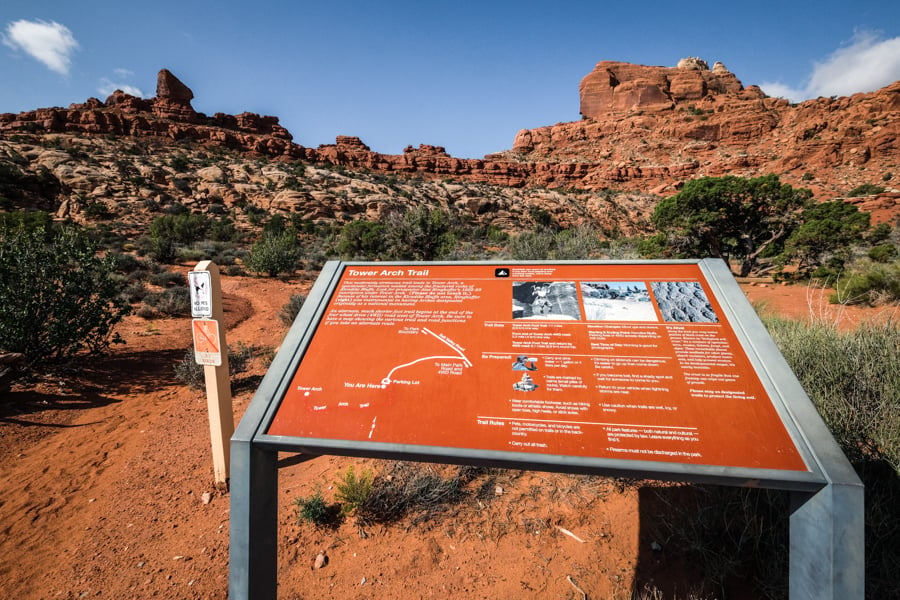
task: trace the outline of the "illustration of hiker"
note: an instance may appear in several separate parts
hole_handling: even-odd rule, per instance
[[[512,366],[512,370],[523,371],[534,371],[538,369],[535,364],[538,360],[524,355],[519,355],[516,359]]]

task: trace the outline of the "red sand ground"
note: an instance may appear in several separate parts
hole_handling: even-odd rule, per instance
[[[21,599],[130,598],[225,598],[227,594],[229,497],[213,485],[205,396],[177,382],[173,369],[191,343],[188,318],[148,321],[132,316],[119,328],[127,342],[107,357],[94,359],[82,370],[15,387],[0,400],[0,597]],[[320,490],[330,501],[336,478],[349,465],[383,471],[385,462],[324,456],[279,470],[279,597],[292,600],[303,598],[583,598],[630,598],[632,587],[652,583],[660,568],[678,561],[677,549],[654,552],[654,532],[641,527],[642,497],[655,484],[517,471],[498,472],[493,495],[451,506],[443,516],[416,524],[409,521],[367,528],[364,538],[351,517],[334,531],[297,523],[293,500]],[[224,277],[228,342],[274,349],[287,330],[276,316],[292,293],[307,291],[309,282]],[[802,286],[744,285],[749,298],[775,313],[803,318],[813,316],[849,326],[871,316],[873,310],[836,310]],[[235,420],[243,413],[265,368],[257,358],[251,370],[233,380]],[[313,570],[315,556],[327,552],[327,566]],[[678,597],[686,597],[691,584],[678,586]],[[680,569],[689,580],[692,568]]]

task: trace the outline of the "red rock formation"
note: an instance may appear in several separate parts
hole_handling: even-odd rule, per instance
[[[732,93],[736,94],[744,91],[742,83],[719,62],[711,72],[705,62],[695,57],[681,60],[677,68],[651,67],[611,61],[603,61],[597,64],[594,70],[582,79],[580,86],[581,104],[581,114],[587,118],[596,119],[605,117],[611,113],[633,110],[659,111],[672,109],[680,103],[699,100],[711,95]],[[760,99],[764,95],[758,89],[752,94]]]
[[[843,98],[811,100],[795,106],[785,100],[766,97],[757,86],[745,86],[719,62],[711,70],[700,58],[683,59],[677,67],[650,67],[604,60],[580,82],[582,121],[520,131],[511,150],[476,159],[459,159],[448,155],[443,147],[429,145],[409,146],[399,156],[375,153],[357,137],[337,136],[336,143],[310,149],[293,143],[291,135],[274,117],[245,113],[236,116],[217,113],[211,118],[192,109],[192,91],[166,69],[159,73],[156,99],[140,99],[117,90],[103,103],[93,97],[83,104],[11,114],[0,114],[0,133],[20,131],[123,135],[171,140],[189,139],[245,152],[432,178],[455,178],[508,186],[528,186],[635,189],[663,195],[675,192],[682,181],[698,176],[779,174],[784,182],[811,188],[821,198],[840,196],[861,183],[880,183],[889,172],[900,178],[900,81],[872,93]]]
[[[152,106],[153,113],[160,118],[193,123],[199,122],[198,115],[190,104],[194,96],[193,92],[167,69],[162,69],[158,74],[156,99]]]

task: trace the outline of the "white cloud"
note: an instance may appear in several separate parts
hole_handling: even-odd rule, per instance
[[[121,90],[127,94],[138,97],[144,97],[143,91],[138,88],[129,84],[114,82],[107,78],[102,78],[100,82],[101,84],[97,91],[103,96],[108,96],[117,90]]]
[[[873,91],[900,79],[900,37],[881,39],[879,34],[867,31],[857,31],[849,45],[839,48],[823,61],[815,63],[811,74],[802,88],[794,88],[778,82],[765,82],[759,86],[770,96],[784,97],[796,102],[821,96],[848,96],[856,93]]]
[[[878,35],[870,32],[859,32],[854,37],[853,43],[834,52],[826,61],[816,64],[808,87],[812,96],[850,95],[854,93],[873,91],[900,79],[900,37],[883,40],[878,40]]]
[[[8,24],[3,39],[4,44],[16,50],[21,50],[39,61],[52,70],[63,75],[67,75],[71,64],[71,55],[79,46],[71,31],[64,25],[54,22],[18,20]]]
[[[797,89],[778,82],[763,82],[760,86],[763,91],[769,96],[774,97],[786,98],[792,102],[799,102],[807,98],[805,90]]]
[[[124,68],[117,68],[113,71],[117,77],[123,78],[132,77],[134,74],[134,72],[128,69]]]

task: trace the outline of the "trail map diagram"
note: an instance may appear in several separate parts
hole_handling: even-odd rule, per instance
[[[450,360],[461,360],[467,368],[472,367],[472,363],[461,350],[456,343],[441,334],[436,334],[426,327],[421,327],[421,334],[430,335],[453,350],[457,354],[451,355],[439,355],[425,356],[403,364],[393,367],[386,376],[382,379],[381,383],[383,387],[391,384],[394,373],[402,369],[425,361],[441,359]]]

